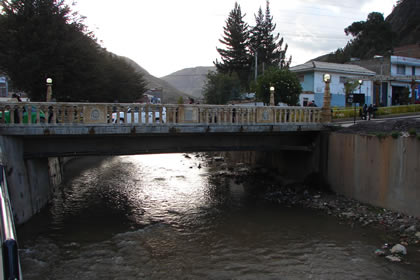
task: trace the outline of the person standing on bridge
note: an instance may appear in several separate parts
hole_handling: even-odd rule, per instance
[[[369,120],[373,117],[374,109],[373,105],[371,103],[367,109],[368,116],[368,120]]]

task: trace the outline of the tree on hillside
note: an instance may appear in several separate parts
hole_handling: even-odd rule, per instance
[[[344,30],[347,35],[351,34],[354,38],[350,42],[350,52],[353,57],[357,57],[362,59],[366,58],[370,58],[376,55],[389,55],[393,48],[394,36],[390,24],[384,20],[383,14],[376,12],[371,12],[368,16],[366,21],[354,22]]]
[[[257,81],[256,88],[256,95],[257,99],[265,103],[269,103],[270,97],[270,88],[272,85],[275,89],[274,97],[276,105],[280,102],[285,103],[289,105],[297,105],[299,101],[299,95],[302,91],[302,87],[296,74],[287,69],[271,68],[263,74],[264,75],[259,76]]]
[[[280,35],[279,33],[275,34],[274,31],[277,25],[273,23],[273,17],[270,12],[269,1],[266,1],[266,7],[265,14],[263,14],[261,7],[255,17],[256,25],[251,29],[250,44],[250,50],[253,56],[257,55],[258,58],[259,72],[263,72],[267,68],[274,66],[282,68],[287,68],[291,62],[291,57],[287,60],[286,55],[288,45],[282,46],[284,41],[282,37],[279,40]]]
[[[324,61],[339,63],[344,63],[350,61],[351,58],[369,59],[376,55],[389,56],[392,52],[395,41],[395,35],[391,28],[390,22],[385,21],[382,13],[372,12],[368,16],[366,21],[362,21],[354,22],[344,30],[347,35],[352,35],[353,39],[349,41],[345,47],[338,49],[334,52],[327,55]]]
[[[83,18],[71,11],[70,7],[65,4],[63,0],[5,0],[0,3],[2,9],[0,17],[0,67],[12,80],[15,88],[26,92],[33,101],[45,101],[45,79],[50,76],[53,80],[53,97],[60,101],[112,101],[116,99],[122,99],[128,101],[134,101],[134,96],[145,91],[145,83],[142,77],[98,45],[93,34],[89,32],[83,22]]]
[[[243,88],[248,88],[249,70],[249,55],[248,48],[249,32],[248,24],[245,23],[243,19],[245,15],[242,15],[241,9],[239,4],[235,2],[235,7],[230,13],[225,25],[223,39],[218,40],[227,47],[225,49],[217,48],[217,50],[221,57],[221,63],[217,59],[214,63],[219,73],[229,74],[236,73],[240,80]]]
[[[234,99],[238,98],[240,94],[240,90],[241,86],[240,81],[236,73],[230,74],[226,74],[210,71],[207,76],[207,81],[204,87],[203,96],[204,94],[205,103],[210,104],[225,104]]]

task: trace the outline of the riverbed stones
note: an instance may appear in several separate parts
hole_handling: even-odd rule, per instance
[[[407,232],[415,232],[416,231],[416,227],[413,225],[409,227],[404,231]]]
[[[375,251],[375,255],[380,256],[385,256],[386,254],[386,252],[384,250],[378,249],[376,250]]]
[[[227,157],[223,161],[218,162],[212,158],[210,165],[217,166],[219,170],[225,171],[216,174],[222,177],[239,178],[245,182],[254,182],[261,187],[262,192],[258,194],[264,199],[287,206],[299,205],[307,208],[323,210],[326,214],[337,217],[351,226],[358,224],[364,227],[372,227],[385,231],[391,244],[387,245],[383,250],[388,255],[401,258],[405,253],[390,253],[391,246],[397,243],[405,248],[404,243],[408,247],[416,244],[420,244],[420,219],[415,217],[396,212],[391,210],[373,206],[336,194],[317,188],[311,188],[307,183],[294,180],[284,177],[275,170],[270,170],[261,166],[249,167],[240,163],[231,163]],[[248,172],[244,172],[244,168],[249,168]]]
[[[389,255],[391,256],[386,256],[385,258],[392,262],[401,262],[401,258],[395,256]]]
[[[405,255],[407,254],[407,250],[406,249],[403,245],[399,244],[394,245],[391,249],[391,253],[394,254],[400,254]]]

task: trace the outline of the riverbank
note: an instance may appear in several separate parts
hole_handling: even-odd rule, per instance
[[[239,184],[258,186],[254,191],[255,195],[264,200],[287,207],[301,207],[321,211],[330,216],[334,216],[351,228],[356,227],[372,228],[383,232],[378,238],[378,249],[372,253],[386,258],[390,261],[408,263],[403,252],[395,252],[394,245],[400,245],[404,247],[406,254],[414,255],[415,265],[420,265],[420,219],[415,217],[378,207],[373,206],[333,193],[322,185],[316,176],[310,176],[302,182],[296,182],[278,176],[276,171],[259,166],[250,167],[242,163],[232,163],[225,161],[224,157],[208,155],[197,155],[206,157],[210,166],[220,169],[216,174],[221,178],[232,178]]]

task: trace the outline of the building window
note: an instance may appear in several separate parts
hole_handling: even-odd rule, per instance
[[[414,66],[412,66],[412,74],[413,76],[416,75],[416,67]]]
[[[343,84],[345,84],[348,80],[348,78],[346,77],[340,76],[339,82]]]
[[[405,69],[405,65],[397,65],[397,74],[401,75],[405,75],[406,74],[405,71],[406,71]]]
[[[303,98],[303,106],[308,106],[308,103],[309,99],[307,98]]]
[[[6,84],[2,83],[0,83],[0,96],[3,97],[7,97],[7,93]]]
[[[300,82],[304,82],[304,75],[299,75],[298,77]]]

